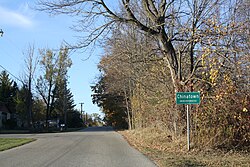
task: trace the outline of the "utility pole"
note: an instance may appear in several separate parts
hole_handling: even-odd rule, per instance
[[[80,118],[82,119],[83,118],[82,115],[82,110],[83,112],[82,108],[84,103],[83,102],[78,104],[81,104],[81,111]]]
[[[64,79],[64,84],[63,88],[64,86],[63,90],[64,88],[63,93],[63,106],[64,116],[64,120],[65,128],[67,128],[67,112],[66,97],[66,93],[67,89],[66,84],[66,79]]]
[[[85,115],[86,114],[85,118],[85,122],[87,125],[88,116],[86,111]]]

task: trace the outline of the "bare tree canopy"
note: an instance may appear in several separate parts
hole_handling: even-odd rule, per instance
[[[186,85],[191,83],[197,78],[196,73],[197,69],[201,66],[202,56],[207,48],[211,49],[212,46],[219,46],[223,52],[218,54],[224,55],[228,45],[233,41],[225,41],[225,38],[234,31],[230,28],[232,20],[232,14],[235,8],[236,10],[244,0],[227,1],[221,0],[117,0],[112,2],[105,0],[39,0],[39,10],[48,12],[52,14],[66,14],[78,17],[78,24],[73,28],[79,32],[89,32],[85,38],[80,37],[80,41],[75,48],[82,48],[94,43],[99,39],[106,37],[115,24],[123,24],[137,27],[138,31],[146,34],[156,39],[162,58],[165,60],[169,68],[172,79],[172,83],[177,91],[182,91]]]

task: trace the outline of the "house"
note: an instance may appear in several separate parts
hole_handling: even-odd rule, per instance
[[[11,119],[11,114],[7,107],[5,105],[1,105],[0,103],[0,128],[5,128],[5,124],[7,121],[7,120]]]

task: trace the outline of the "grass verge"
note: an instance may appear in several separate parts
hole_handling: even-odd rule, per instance
[[[188,152],[186,148],[186,139],[185,137],[178,139],[172,140],[169,134],[163,131],[157,129],[151,128],[144,129],[135,130],[127,131],[119,131],[130,144],[137,149],[154,161],[158,166],[163,167],[169,167],[167,166],[176,167],[196,167],[207,166],[212,167],[231,166],[250,167],[250,153],[246,152],[242,153],[229,151],[230,152],[224,152],[220,150],[207,149],[201,150],[197,150],[193,149]]]
[[[16,147],[29,143],[33,141],[35,141],[35,139],[25,138],[0,138],[0,151],[2,151]]]

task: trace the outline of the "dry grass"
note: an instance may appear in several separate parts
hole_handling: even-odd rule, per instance
[[[145,129],[134,130],[128,131],[120,131],[119,133],[123,135],[127,140],[130,144],[155,161],[156,164],[161,167],[174,166],[179,167],[192,166],[196,167],[197,166],[210,166],[214,167],[229,166],[234,166],[236,167],[241,166],[245,167],[250,167],[250,154],[248,153],[222,152],[224,151],[210,149],[204,150],[199,150],[193,149],[188,152],[186,146],[186,140],[185,136],[178,138],[173,138],[171,134],[159,129],[153,128],[147,128]]]

